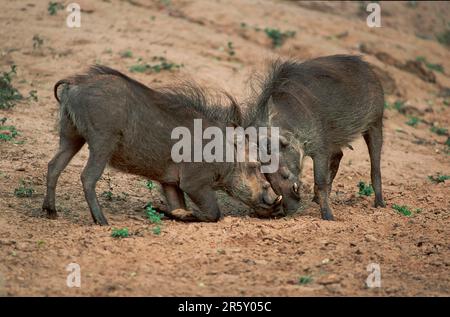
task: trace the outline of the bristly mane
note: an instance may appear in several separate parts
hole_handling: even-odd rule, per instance
[[[203,114],[207,119],[235,126],[242,125],[242,114],[237,102],[231,95],[223,91],[208,91],[193,82],[182,81],[175,85],[162,87],[157,89],[152,89],[141,83],[116,70],[103,65],[94,65],[89,68],[88,73],[72,76],[61,80],[56,83],[54,87],[54,95],[58,102],[60,102],[57,92],[59,86],[63,84],[74,85],[81,83],[93,77],[104,75],[110,75],[119,77],[126,81],[132,88],[137,89],[145,93],[159,94],[159,98],[165,101],[168,107],[174,108],[181,107],[189,107]]]
[[[322,69],[319,74],[315,68],[307,69],[303,67],[302,62],[292,59],[284,61],[280,59],[277,59],[270,63],[266,75],[258,74],[254,76],[252,86],[252,95],[246,103],[247,105],[243,121],[245,125],[261,124],[263,122],[267,123],[269,112],[268,105],[271,97],[275,94],[286,94],[296,99],[297,105],[305,111],[309,111],[303,100],[307,98],[301,98],[307,96],[312,100],[317,99],[309,89],[295,79],[301,78],[305,71],[317,78],[324,76],[340,80],[345,80],[344,77],[331,67],[324,66],[325,72]],[[363,63],[360,56],[346,55],[335,55],[335,57],[345,60],[356,60]],[[307,61],[306,63],[316,62],[320,62],[322,57]]]

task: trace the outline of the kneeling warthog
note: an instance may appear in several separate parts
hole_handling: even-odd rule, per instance
[[[235,101],[227,94],[228,101],[226,105],[215,104],[216,99],[210,97],[200,88],[192,84],[185,84],[170,88],[152,89],[109,67],[95,65],[85,74],[73,76],[57,82],[54,89],[55,97],[60,102],[60,145],[57,153],[48,165],[47,184],[47,193],[42,206],[50,218],[56,218],[55,199],[55,190],[58,177],[72,158],[87,141],[89,148],[89,159],[81,175],[84,193],[94,222],[106,226],[107,221],[101,210],[95,190],[96,184],[108,163],[118,170],[143,176],[161,183],[171,211],[186,208],[183,192],[187,194],[199,209],[192,212],[194,218],[201,221],[217,221],[221,215],[214,190],[221,189],[251,207],[260,215],[268,216],[281,202],[281,197],[276,195],[260,170],[258,163],[246,162],[174,162],[171,155],[171,150],[175,142],[170,135],[175,127],[187,127],[190,131],[194,131],[194,119],[202,119],[203,128],[217,127],[224,131],[227,126],[235,126],[241,124],[241,113]]]
[[[280,167],[279,172],[266,175],[276,193],[283,195],[283,205],[285,213],[291,213],[298,209],[300,201],[299,189],[303,157],[310,156],[313,160],[314,186],[314,201],[319,203],[322,219],[333,220],[332,210],[329,206],[329,194],[343,154],[342,149],[357,137],[362,134],[368,147],[371,165],[371,178],[375,193],[375,206],[385,207],[382,195],[382,187],[380,167],[380,160],[382,144],[382,124],[384,105],[384,94],[379,80],[368,64],[356,56],[336,55],[316,58],[302,63],[291,60],[274,62],[261,84],[261,91],[249,106],[248,125],[275,126],[280,128]]]

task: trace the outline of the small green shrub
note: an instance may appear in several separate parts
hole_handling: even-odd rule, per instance
[[[432,126],[430,129],[430,130],[438,135],[448,135],[448,129],[445,128]]]
[[[444,69],[442,65],[440,64],[434,64],[427,61],[425,57],[421,56],[420,56],[416,58],[417,61],[422,62],[424,63],[426,67],[432,70],[442,73],[444,73]]]
[[[51,15],[56,15],[57,13],[57,11],[65,9],[64,8],[64,4],[60,2],[56,2],[50,1],[48,5],[48,13]]]
[[[286,39],[294,37],[296,33],[295,31],[287,31],[283,32],[278,29],[272,28],[265,28],[264,31],[267,36],[272,40],[272,46],[276,48],[282,46],[286,40]]]
[[[361,180],[358,184],[359,191],[359,195],[362,196],[369,196],[373,194],[374,192],[373,188],[371,184],[366,185],[366,183],[362,181]]]
[[[441,33],[436,35],[438,42],[446,46],[450,46],[450,30],[447,30]]]
[[[432,175],[428,176],[428,179],[433,182],[436,183],[441,183],[447,181],[445,180],[450,180],[450,175],[443,175],[439,173],[435,174],[437,175]]]
[[[16,138],[19,134],[15,126],[8,125],[4,125],[5,121],[6,123],[6,118],[2,118],[0,121],[0,140],[7,141],[11,141]]]
[[[32,197],[32,196],[35,191],[32,186],[32,183],[28,181],[21,179],[20,182],[19,187],[14,190],[14,195],[19,198]]]
[[[131,66],[129,69],[132,72],[137,72],[141,73],[148,72],[153,72],[158,73],[165,70],[168,71],[176,70],[184,66],[183,64],[178,64],[171,62],[169,62],[166,58],[162,57],[158,57],[156,56],[151,60],[156,61],[160,62],[159,63],[151,65],[147,63],[142,63],[141,59],[138,60],[139,63]]]
[[[129,50],[128,50],[121,52],[120,55],[122,58],[131,58],[133,57],[133,53]]]
[[[405,205],[400,205],[394,204],[393,207],[394,211],[395,210],[401,214],[408,217],[412,215],[413,213],[413,212],[410,207],[409,207]],[[422,210],[418,208],[414,210],[416,213],[420,213],[421,211]]]
[[[413,127],[417,127],[417,126],[420,121],[420,119],[416,117],[410,117],[410,119],[405,123],[408,125]]]
[[[16,101],[23,99],[23,97],[17,89],[12,86],[12,79],[16,74],[16,69],[17,69],[16,65],[12,65],[10,72],[3,72],[0,78],[0,109],[8,109],[14,106]]]
[[[125,238],[129,237],[129,233],[128,228],[116,229],[118,228],[113,228],[112,231],[111,236],[115,238]]]
[[[298,284],[302,285],[306,285],[312,282],[312,280],[313,280],[311,276],[307,275],[308,276],[300,276],[298,280]]]

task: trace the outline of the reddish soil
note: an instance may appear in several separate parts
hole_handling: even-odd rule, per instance
[[[2,1],[0,16],[0,71],[6,71],[15,63],[18,71],[12,82],[25,96],[31,90],[37,90],[38,101],[24,100],[11,109],[0,112],[20,133],[15,142],[0,141],[0,295],[10,296],[99,295],[154,295],[296,296],[317,295],[449,296],[450,292],[450,181],[434,184],[427,177],[438,173],[450,175],[450,148],[445,145],[448,135],[440,136],[429,130],[432,125],[449,129],[450,123],[450,97],[441,95],[450,85],[450,50],[434,38],[449,25],[450,3],[419,3],[415,8],[403,3],[382,3],[382,28],[368,28],[357,3],[324,3],[241,0],[223,1],[78,1],[82,9],[81,29],[71,29],[65,26],[66,12],[61,10],[52,16],[47,12],[48,1]],[[247,94],[246,79],[269,59],[278,56],[302,59],[338,53],[361,54],[382,73],[388,102],[405,101],[406,115],[391,108],[386,110],[382,170],[386,208],[372,208],[374,197],[359,197],[357,186],[359,180],[370,182],[369,157],[363,139],[358,139],[352,144],[354,151],[346,149],[334,186],[331,199],[337,221],[321,221],[317,206],[311,200],[312,173],[310,159],[305,170],[304,210],[291,217],[267,220],[250,217],[246,208],[221,194],[220,199],[225,218],[217,223],[184,223],[164,219],[159,236],[153,233],[153,225],[146,218],[143,207],[148,200],[160,206],[162,197],[157,188],[149,192],[143,178],[123,174],[108,168],[98,186],[98,195],[112,187],[112,201],[102,196],[100,200],[111,227],[93,225],[83,194],[79,175],[87,159],[86,146],[74,159],[59,179],[57,196],[58,220],[48,220],[41,210],[47,164],[58,147],[57,121],[58,109],[52,90],[55,82],[97,61],[127,73],[140,57],[151,64],[153,55],[184,65],[181,70],[130,74],[135,78],[151,86],[189,77],[209,86],[224,88],[241,99]],[[264,31],[265,27],[297,31],[279,48],[274,49]],[[73,261],[81,266],[81,288],[68,288],[66,266]],[[381,288],[368,288],[365,283],[369,263],[379,263],[381,270]],[[428,62],[442,65],[444,74],[419,64],[419,70],[405,63],[423,55]],[[33,197],[20,198],[13,195],[21,179],[32,182]],[[112,227],[129,229],[131,237],[123,239],[111,238]],[[406,217],[393,209],[393,204],[410,206],[414,215]],[[405,124],[410,114],[424,120],[415,127]],[[38,35],[44,42],[33,47],[33,35]],[[298,283],[301,276],[311,277],[309,284]],[[227,42],[232,42],[235,54],[231,56]],[[126,50],[132,51],[132,57],[121,57]]]

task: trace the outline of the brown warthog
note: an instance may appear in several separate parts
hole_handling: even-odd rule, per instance
[[[90,68],[87,73],[58,81],[54,89],[55,96],[60,104],[60,149],[48,165],[47,192],[43,206],[50,218],[56,218],[55,199],[55,190],[58,177],[71,159],[87,141],[89,148],[89,159],[81,175],[84,192],[93,220],[100,225],[106,225],[107,221],[101,210],[95,191],[96,184],[108,163],[113,167],[122,171],[139,175],[161,183],[171,211],[186,208],[183,192],[187,194],[199,209],[192,212],[193,217],[201,221],[217,221],[221,215],[214,190],[221,189],[253,208],[258,214],[267,216],[281,203],[281,197],[275,194],[259,168],[258,162],[173,162],[171,151],[175,142],[172,138],[172,133],[175,127],[186,127],[191,133],[194,129],[194,119],[202,119],[203,129],[210,127],[217,127],[224,131],[226,127],[239,125],[241,121],[240,109],[229,95],[227,105],[220,105],[219,101],[209,96],[200,88],[192,84],[184,84],[176,87],[154,90],[113,69],[98,65]],[[61,84],[62,88],[58,94],[58,88]]]
[[[283,206],[287,214],[298,209],[300,201],[299,192],[303,158],[308,155],[313,159],[314,179],[314,201],[320,204],[322,219],[333,220],[332,210],[329,206],[329,194],[343,154],[342,149],[362,133],[368,146],[371,164],[371,178],[375,193],[375,206],[385,207],[382,195],[380,160],[382,144],[382,124],[384,105],[384,94],[380,82],[368,64],[356,56],[340,55],[316,58],[302,63],[294,61],[275,61],[261,83],[261,91],[249,106],[247,124],[279,127],[281,136],[280,141],[280,168],[278,173],[265,174],[276,193],[283,195]]]

